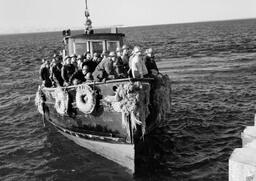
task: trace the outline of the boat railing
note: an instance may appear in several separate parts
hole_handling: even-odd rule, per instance
[[[87,85],[97,85],[108,84],[112,83],[127,82],[138,82],[136,81],[145,82],[150,82],[154,80],[154,78],[123,78],[125,79],[120,79],[108,80],[105,82],[94,82],[96,81],[90,82],[86,82],[81,84],[68,86],[66,87],[62,87],[60,88],[70,89],[78,87],[80,85],[86,84]],[[51,87],[49,88],[47,87],[42,88],[45,90],[50,90],[48,91],[54,90],[58,87]]]

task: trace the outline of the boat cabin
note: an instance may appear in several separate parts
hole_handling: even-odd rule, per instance
[[[118,47],[122,47],[125,35],[121,33],[97,33],[93,34],[82,34],[70,36],[64,36],[65,51],[65,55],[69,55],[70,56],[74,54],[78,55],[82,55],[86,52],[90,52],[91,54],[96,53],[100,54],[107,51],[111,52],[112,51],[116,51],[117,46]]]

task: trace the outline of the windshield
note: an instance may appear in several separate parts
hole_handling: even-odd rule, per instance
[[[92,51],[93,53],[97,53],[101,54],[103,51],[103,42],[101,41],[95,41],[93,42],[92,43]]]
[[[87,44],[85,43],[76,43],[75,48],[75,54],[80,55],[85,54],[83,53],[87,52]]]
[[[112,51],[116,51],[116,50],[119,45],[117,41],[108,41],[107,44],[107,50],[111,52]]]

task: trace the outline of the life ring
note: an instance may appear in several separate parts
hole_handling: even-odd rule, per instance
[[[96,98],[94,94],[94,92],[91,87],[85,84],[77,87],[76,94],[76,105],[79,110],[85,114],[89,114],[93,112],[96,104]]]
[[[57,112],[61,115],[63,115],[67,113],[68,107],[69,97],[68,93],[63,91],[61,88],[57,88],[55,91],[55,108]]]

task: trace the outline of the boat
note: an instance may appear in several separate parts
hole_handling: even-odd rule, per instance
[[[143,136],[147,133],[164,118],[165,114],[170,110],[170,96],[171,92],[169,76],[160,74],[154,78],[128,78],[109,80],[102,82],[92,82],[76,85],[64,87],[46,87],[39,85],[36,95],[35,102],[39,113],[41,113],[44,121],[46,121],[56,128],[60,133],[77,144],[121,165],[134,173],[135,167],[134,161],[136,156],[134,146],[143,140]],[[86,19],[86,25],[84,34],[72,35],[70,30],[63,31],[63,39],[64,45],[63,56],[69,56],[74,54],[81,55],[85,52],[96,53],[101,53],[105,51],[115,51],[117,47],[123,47],[125,35],[118,32],[117,28],[112,29],[110,33],[98,33],[93,30],[91,26],[91,21],[89,18],[89,13],[86,1],[86,9],[85,13]]]

